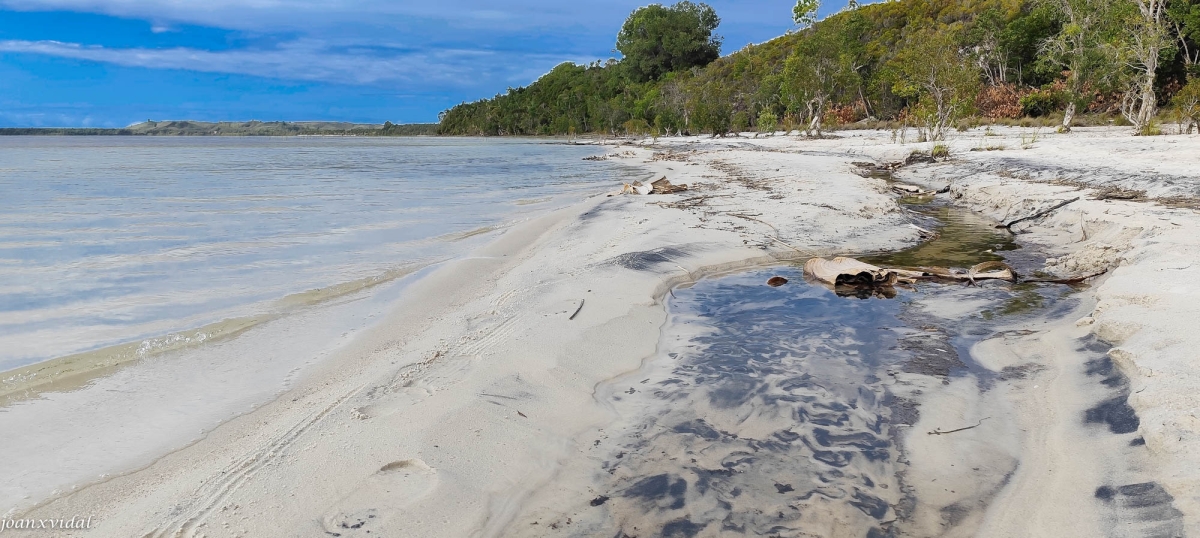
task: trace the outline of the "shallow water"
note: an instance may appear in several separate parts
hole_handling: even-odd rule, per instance
[[[931,266],[954,267],[962,268],[983,262],[1011,260],[1021,248],[1011,233],[994,227],[994,223],[976,213],[928,200],[919,200],[907,206],[919,224],[940,234],[936,239],[903,250],[863,257],[864,262],[882,266],[901,267]]]
[[[408,268],[462,253],[489,232],[533,213],[570,202],[618,183],[618,165],[581,161],[596,148],[529,141],[411,138],[2,137],[0,149],[0,371],[51,358],[278,310],[280,299],[293,294],[402,273]]]
[[[983,511],[1020,465],[1010,445],[1017,424],[988,395],[994,386],[1035,376],[1042,366],[1028,363],[993,371],[973,360],[971,346],[986,339],[1005,338],[1010,329],[1061,317],[1077,305],[1076,289],[1055,285],[988,282],[978,287],[930,283],[900,290],[895,299],[842,297],[825,287],[806,282],[799,267],[754,270],[701,281],[673,292],[668,301],[669,318],[657,353],[640,370],[600,386],[596,397],[619,417],[592,448],[598,496],[573,515],[571,535],[583,536],[603,530],[614,536],[706,536],[727,535],[875,537],[939,535],[952,529],[970,536]],[[943,389],[988,415],[944,426],[948,430],[985,424],[995,432],[958,440],[986,444],[956,458],[962,469],[935,500],[922,499],[912,477],[904,440],[922,415],[921,400]],[[1040,267],[1040,254],[978,216],[951,207],[932,205],[916,207],[942,232],[938,239],[901,252],[870,257],[877,264],[962,267],[1003,258],[1020,268]],[[1101,447],[1111,435],[1124,435],[1113,447],[1132,442],[1137,419],[1128,405],[1128,385],[1112,372],[1104,347],[1081,342],[1078,352],[1088,367],[1073,373],[1099,401],[1078,417],[1078,426]],[[1124,488],[1153,498],[1153,508],[1132,516],[1126,513],[1138,499],[1116,500],[1120,489],[1097,483],[1098,516],[1123,523],[1112,536],[1133,536],[1146,529],[1179,529],[1178,514],[1168,495],[1152,483],[1135,483]],[[1123,456],[1107,453],[1093,457],[1118,470]],[[778,289],[765,284],[774,275],[790,281]],[[1087,379],[1104,376],[1103,386]]]

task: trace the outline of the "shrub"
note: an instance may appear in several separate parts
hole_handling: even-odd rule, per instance
[[[631,135],[643,135],[651,133],[652,129],[647,121],[639,118],[627,120],[623,125],[626,134]]]
[[[750,127],[750,114],[744,111],[736,112],[732,119],[732,126],[733,132],[738,133],[749,131]]]
[[[831,106],[826,116],[826,121],[832,124],[843,125],[854,123],[859,119],[859,114],[857,108],[853,105],[841,105],[837,106]]]
[[[1171,102],[1179,118],[1180,134],[1192,134],[1193,128],[1200,127],[1200,78],[1193,78],[1175,94]]]
[[[778,123],[778,118],[774,113],[767,109],[764,109],[760,114],[757,121],[759,132],[768,133],[775,133]]]
[[[1023,92],[1014,85],[1010,84],[1002,84],[984,87],[976,97],[976,107],[980,116],[993,120],[1004,118],[1016,119],[1022,116],[1025,112],[1021,101],[1024,95],[1028,95],[1028,91]]]
[[[1019,99],[1019,103],[1022,109],[1022,113],[1027,116],[1034,117],[1039,117],[1047,115],[1063,107],[1064,105],[1064,97],[1062,93],[1051,89],[1040,89],[1029,93]]]

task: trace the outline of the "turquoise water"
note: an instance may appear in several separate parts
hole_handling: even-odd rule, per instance
[[[389,274],[456,255],[486,239],[492,230],[618,185],[620,169],[611,163],[581,160],[598,149],[537,141],[504,141],[475,139],[0,137],[0,371],[55,357],[168,334],[240,316],[256,315],[290,294]]]

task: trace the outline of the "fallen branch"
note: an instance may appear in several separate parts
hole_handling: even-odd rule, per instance
[[[577,309],[569,318],[569,320],[573,320],[579,313],[582,309],[584,305],[585,300],[581,298],[580,304]]]
[[[1002,228],[1006,229],[1010,232],[1012,232],[1011,227],[1018,223],[1038,219],[1072,203],[1081,200],[1080,196],[1076,198],[1060,203],[1050,208],[1030,216],[1021,218],[1002,225],[997,225],[996,228]]]
[[[944,435],[959,432],[976,428],[980,426],[985,421],[992,417],[985,417],[979,421],[976,425],[966,427],[952,430],[944,431],[937,429],[926,433],[930,435]]]
[[[1022,282],[1029,283],[1044,283],[1067,284],[1077,284],[1096,277],[1106,274],[1108,269],[1096,273],[1078,277],[1059,279],[1030,279],[1022,280]]]

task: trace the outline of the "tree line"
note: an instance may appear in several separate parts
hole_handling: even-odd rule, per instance
[[[796,29],[775,39],[720,57],[719,17],[709,5],[683,1],[670,6],[652,5],[634,10],[619,31],[616,47],[623,57],[584,65],[562,63],[533,83],[484,100],[458,105],[440,114],[439,134],[457,135],[684,134],[800,130],[816,136],[827,128],[871,119],[897,122],[917,128],[923,139],[936,140],[965,121],[985,122],[1027,117],[1061,116],[1061,129],[1068,130],[1084,115],[1108,117],[1130,125],[1140,133],[1153,134],[1165,110],[1192,128],[1200,117],[1200,0],[895,0],[861,6],[852,1],[845,10],[818,21],[819,0],[798,0],[793,15]]]

